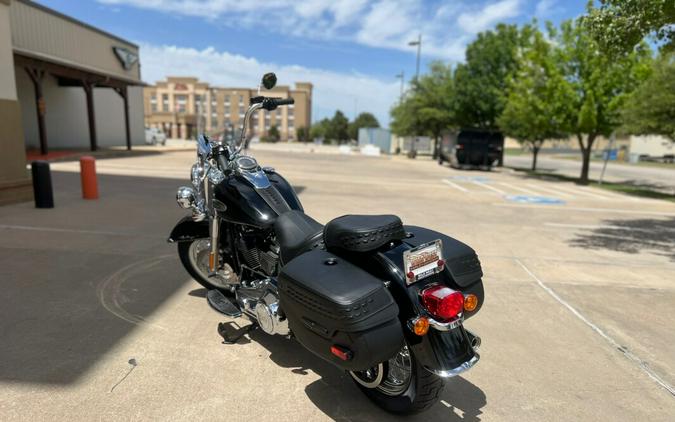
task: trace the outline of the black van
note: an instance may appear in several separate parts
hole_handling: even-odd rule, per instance
[[[465,129],[458,132],[453,132],[447,133],[442,137],[439,154],[439,165],[449,161],[451,166],[462,168],[490,168],[495,165],[502,166],[503,164],[504,135],[499,132],[470,129]]]

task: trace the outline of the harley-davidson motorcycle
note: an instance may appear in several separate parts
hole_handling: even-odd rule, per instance
[[[267,334],[293,337],[308,350],[350,374],[358,387],[379,406],[390,412],[407,413],[422,411],[436,402],[445,380],[471,368],[479,361],[480,338],[466,329],[463,323],[481,309],[484,299],[481,265],[473,249],[453,238],[425,228],[406,225],[395,215],[344,215],[322,225],[306,214],[292,186],[273,168],[260,166],[254,158],[242,152],[251,116],[259,109],[270,110],[292,104],[294,100],[261,96],[259,90],[246,113],[238,142],[213,141],[203,134],[198,137],[198,161],[191,168],[191,186],[179,187],[177,194],[177,204],[193,213],[178,222],[168,240],[177,243],[180,260],[190,275],[209,290],[207,298],[212,307],[230,317],[245,316]],[[269,90],[276,84],[276,76],[270,72],[263,77],[262,85]]]

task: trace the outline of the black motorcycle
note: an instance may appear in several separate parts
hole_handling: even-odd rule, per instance
[[[177,202],[183,208],[192,210],[192,215],[179,220],[168,240],[177,243],[179,256],[189,274],[209,290],[207,300],[215,309],[230,317],[246,316],[265,333],[293,337],[308,350],[349,373],[361,390],[378,405],[390,412],[405,413],[421,411],[435,403],[446,379],[458,375],[474,366],[479,359],[480,338],[464,328],[464,321],[478,313],[484,301],[481,265],[473,249],[453,238],[425,228],[405,225],[395,215],[347,215],[336,218],[323,226],[306,214],[292,186],[273,168],[260,166],[253,157],[242,153],[250,116],[259,109],[271,110],[294,103],[292,99],[259,96],[251,98],[238,143],[216,142],[203,135],[198,136],[198,161],[191,169],[191,186],[178,188]],[[276,84],[276,76],[271,73],[263,77],[262,85],[268,90]]]

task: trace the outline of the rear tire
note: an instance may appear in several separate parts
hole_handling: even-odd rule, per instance
[[[438,400],[439,395],[445,386],[443,379],[421,367],[417,360],[410,351],[410,355],[411,373],[408,385],[395,394],[387,393],[379,387],[375,388],[368,388],[354,378],[354,381],[367,397],[380,407],[389,412],[400,414],[412,414],[421,412],[426,410],[435,404]],[[387,372],[389,371],[386,361],[383,366],[379,366]],[[387,378],[386,373],[383,378]]]

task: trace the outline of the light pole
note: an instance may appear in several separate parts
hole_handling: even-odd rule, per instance
[[[420,54],[421,52],[422,38],[420,33],[417,40],[415,41],[411,41],[407,44],[410,46],[417,46],[416,70],[415,80],[417,81],[419,75],[420,65]]]
[[[402,103],[404,87],[404,73],[402,70],[401,73],[394,76],[397,78],[400,78],[401,82],[400,89],[400,96],[399,103]]]

